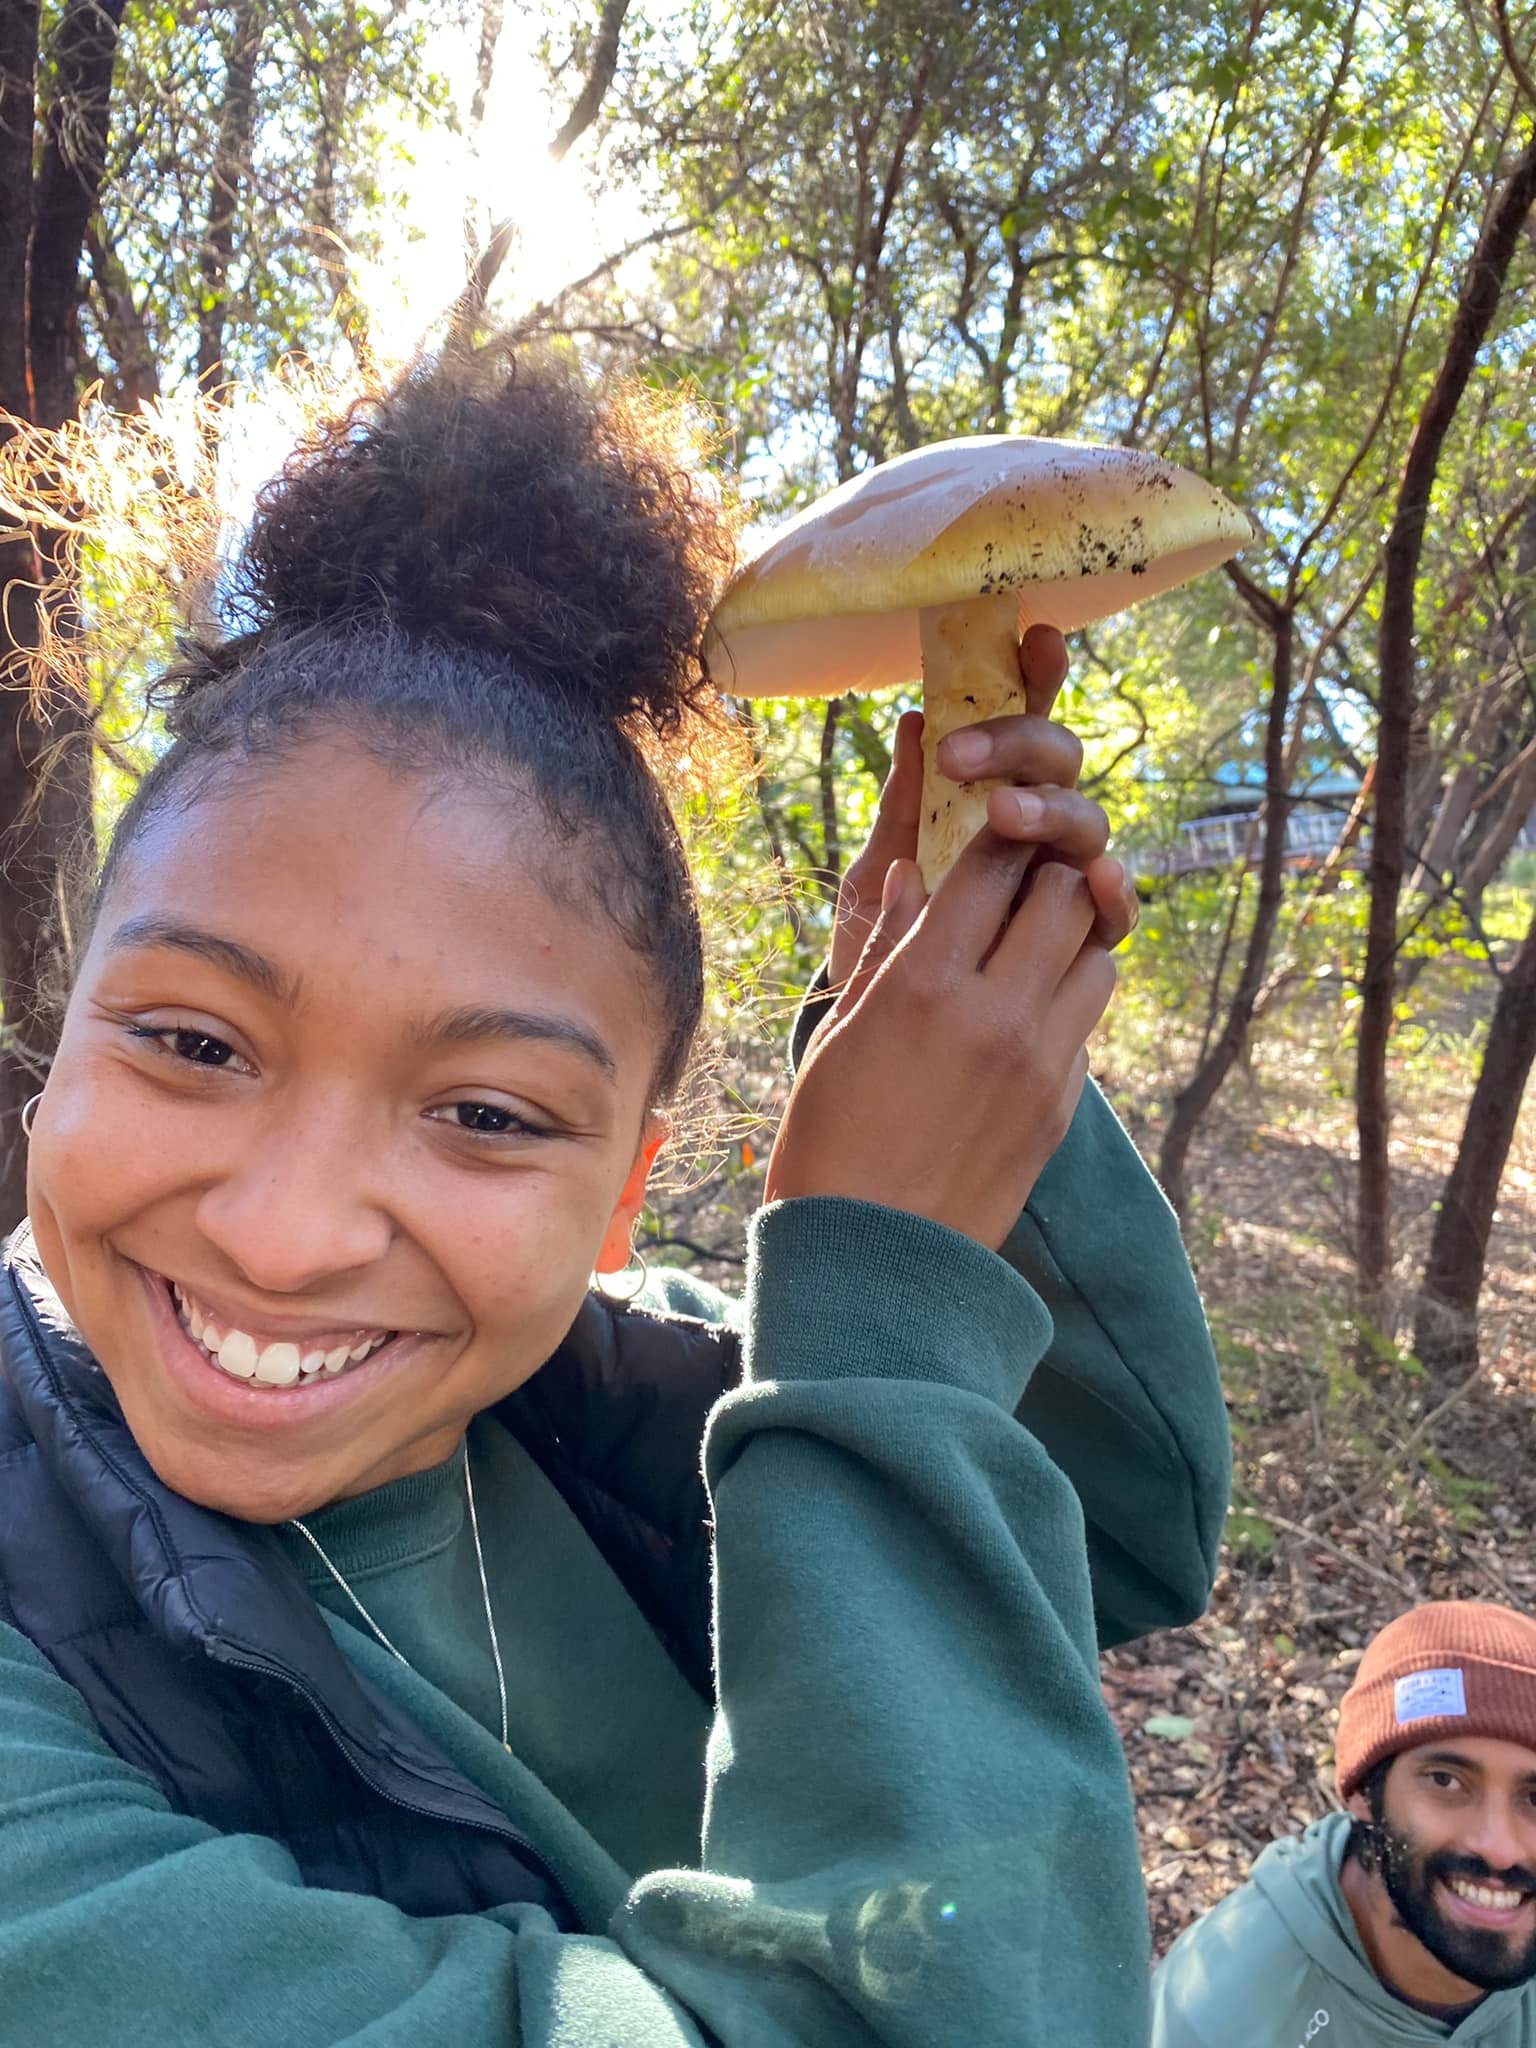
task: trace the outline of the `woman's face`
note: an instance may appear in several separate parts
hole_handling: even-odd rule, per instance
[[[555,901],[537,878],[558,855],[531,800],[522,816],[470,779],[404,777],[344,741],[313,741],[272,767],[223,776],[187,810],[151,820],[117,872],[85,958],[31,1140],[29,1207],[44,1264],[158,1476],[183,1495],[246,1520],[277,1521],[444,1461],[472,1415],[528,1378],[566,1335],[593,1271],[621,1267],[661,1129],[647,1111],[659,1039],[646,970],[602,916]]]

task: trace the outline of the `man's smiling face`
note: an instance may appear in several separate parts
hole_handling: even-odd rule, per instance
[[[1513,1742],[1479,1737],[1439,1740],[1395,1756],[1371,1800],[1363,1793],[1350,1802],[1356,1821],[1351,1850],[1361,1865],[1379,1879],[1401,1926],[1455,1982],[1446,1987],[1445,2003],[1453,2003],[1461,1986],[1467,1998],[1536,1980],[1536,1752]]]

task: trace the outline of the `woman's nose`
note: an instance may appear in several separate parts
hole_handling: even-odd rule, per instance
[[[383,1258],[395,1230],[368,1162],[371,1150],[335,1118],[294,1118],[276,1127],[203,1193],[196,1212],[199,1229],[253,1288],[276,1295],[303,1293],[335,1275],[363,1268]]]

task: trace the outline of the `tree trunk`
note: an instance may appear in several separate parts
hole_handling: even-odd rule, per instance
[[[225,83],[210,183],[207,228],[199,254],[200,298],[197,374],[203,390],[211,390],[222,376],[228,301],[228,279],[242,179],[248,175],[255,115],[254,77],[261,39],[261,19],[253,0],[244,0],[236,9],[225,59]]]
[[[1469,726],[1454,749],[1456,764],[1446,778],[1444,760],[1439,765],[1439,791],[1429,810],[1427,829],[1423,831],[1419,860],[1409,884],[1410,892],[1437,890],[1456,866],[1457,850],[1474,806],[1490,750],[1496,750],[1505,710],[1502,682],[1483,689]]]
[[[25,419],[32,415],[27,365],[27,254],[32,226],[32,169],[35,85],[39,34],[39,0],[7,0],[0,7],[0,408]]]
[[[97,209],[104,166],[111,87],[124,0],[67,0],[50,48],[55,83],[46,103],[44,146],[37,177],[29,261],[29,347],[34,423],[51,428],[62,424],[74,411],[78,386],[77,335],[81,259],[88,225]]]
[[[1536,809],[1536,743],[1532,743],[1510,766],[1508,782],[1491,821],[1468,859],[1460,877],[1463,896],[1473,915],[1480,915],[1482,896]]]
[[[0,616],[0,1010],[0,1230],[14,1226],[25,1207],[25,1147],[19,1129],[21,1107],[40,1085],[53,1045],[53,999],[71,885],[91,846],[91,726],[84,706],[41,689],[36,659],[45,629],[64,630],[65,615],[52,581],[57,560],[53,537],[43,531],[0,545],[0,586],[8,589]],[[10,410],[43,426],[57,427],[73,412],[77,397],[77,316],[85,232],[98,204],[122,0],[67,0],[50,45],[51,88],[45,91],[44,145],[34,184],[32,168],[38,8],[5,0],[0,11],[0,288],[0,398]],[[17,278],[18,223],[26,221],[24,272]]]
[[[1477,1360],[1477,1308],[1483,1281],[1488,1241],[1502,1178],[1517,1125],[1523,1094],[1536,1059],[1536,914],[1513,961],[1503,975],[1480,1071],[1467,1111],[1456,1161],[1446,1180],[1426,1262],[1414,1341],[1417,1355],[1437,1376],[1471,1367]]]
[[[1244,1048],[1266,972],[1283,895],[1285,841],[1288,811],[1285,763],[1285,744],[1294,669],[1294,617],[1289,610],[1275,607],[1269,621],[1274,637],[1272,680],[1265,746],[1266,794],[1258,898],[1243,963],[1223,1028],[1185,1086],[1177,1094],[1162,1143],[1158,1172],[1164,1191],[1182,1221],[1187,1205],[1187,1157],[1196,1129]]]
[[[1390,1138],[1387,1054],[1394,1006],[1398,908],[1406,857],[1406,812],[1416,708],[1416,582],[1440,455],[1483,342],[1492,326],[1519,234],[1536,198],[1536,142],[1535,136],[1517,158],[1491,209],[1462,281],[1460,298],[1440,368],[1419,415],[1405,461],[1386,549],[1379,633],[1379,725],[1372,847],[1369,865],[1370,908],[1358,1030],[1356,1105],[1360,1163],[1357,1256],[1361,1295],[1378,1313],[1391,1263]]]
[[[1459,880],[1471,914],[1480,916],[1482,896],[1536,809],[1536,729],[1528,715],[1517,732],[1529,735],[1475,801],[1472,820],[1463,845]],[[1533,639],[1527,624],[1529,609],[1526,595],[1536,578],[1536,499],[1534,495],[1521,520],[1515,562],[1518,595],[1500,605],[1500,633],[1509,665],[1530,702],[1528,708],[1536,708],[1536,690],[1532,689],[1531,658]]]
[[[5,1026],[0,1041],[0,1233],[12,1229],[25,1212],[25,1145],[20,1132],[20,1113],[26,1101],[42,1087],[54,1043],[70,891],[90,857],[90,744],[88,723],[79,705],[36,700],[12,670],[0,670],[0,699],[8,708],[0,754],[0,958],[0,997]],[[14,644],[37,635],[37,557],[33,553],[30,579],[11,585],[7,615],[9,650],[24,667],[29,650]],[[0,574],[5,576],[18,551],[5,549]]]
[[[1489,548],[1481,563],[1499,599],[1487,644],[1486,676],[1445,749],[1445,758],[1458,763],[1447,782],[1441,760],[1421,808],[1434,819],[1425,829],[1422,863],[1409,888],[1437,888],[1449,870],[1475,918],[1483,889],[1504,858],[1536,802],[1536,727],[1522,708],[1529,684],[1525,594],[1536,575],[1536,498],[1535,494],[1504,531],[1504,543],[1514,534],[1514,591],[1507,596],[1500,592],[1497,575],[1499,548]]]

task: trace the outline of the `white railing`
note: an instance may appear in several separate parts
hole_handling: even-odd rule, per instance
[[[1244,858],[1257,861],[1263,841],[1258,811],[1251,810],[1200,818],[1181,825],[1175,839],[1170,845],[1116,851],[1131,872],[1146,875],[1179,875],[1206,868],[1224,866]],[[1285,858],[1316,860],[1325,859],[1336,845],[1350,813],[1349,805],[1310,803],[1303,800],[1290,806],[1285,837]],[[1516,849],[1536,849],[1536,813],[1535,809],[1513,844]],[[1370,834],[1367,827],[1361,831],[1357,844],[1362,853],[1369,850]]]
[[[1151,875],[1176,875],[1232,863],[1245,857],[1257,859],[1262,837],[1255,811],[1245,811],[1195,819],[1181,826],[1172,845],[1138,850],[1128,862],[1135,872]],[[1285,837],[1285,856],[1289,859],[1324,859],[1336,844],[1348,817],[1347,808],[1300,803],[1290,806]],[[1362,835],[1362,845],[1369,843],[1366,835]]]

